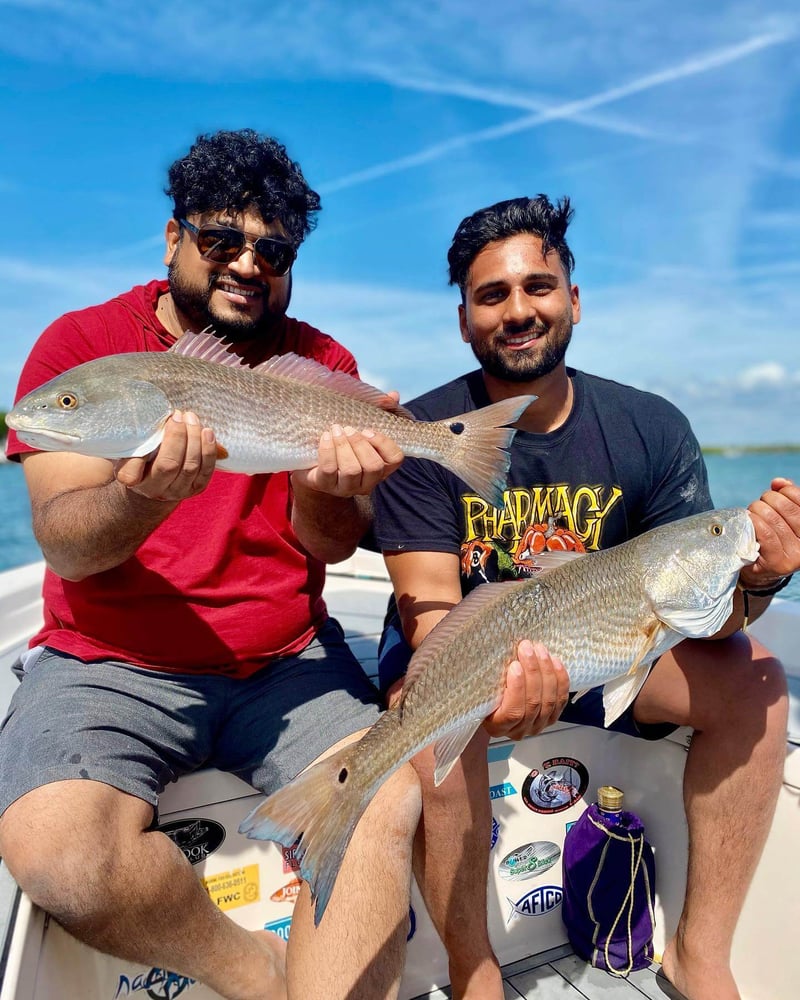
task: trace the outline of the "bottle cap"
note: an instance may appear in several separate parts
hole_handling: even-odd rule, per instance
[[[616,813],[622,809],[623,799],[623,791],[613,786],[608,785],[598,788],[597,797],[598,808]]]

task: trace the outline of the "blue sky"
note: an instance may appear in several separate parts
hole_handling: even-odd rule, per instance
[[[324,199],[318,227],[300,251],[291,312],[336,336],[357,355],[364,378],[409,398],[475,365],[456,326],[457,293],[446,284],[445,255],[457,222],[478,207],[523,194],[571,195],[576,213],[570,234],[584,310],[568,358],[578,367],[662,393],[687,412],[703,444],[800,442],[800,20],[796,0],[557,0],[352,1],[282,0],[254,7],[184,0],[0,0],[0,188],[9,238],[0,247],[0,409],[10,405],[20,367],[36,336],[52,319],[162,274],[162,232],[170,207],[163,193],[167,167],[202,132],[248,126],[279,137]]]

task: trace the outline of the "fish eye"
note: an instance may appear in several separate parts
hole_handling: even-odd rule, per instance
[[[63,392],[57,396],[57,403],[60,409],[65,410],[70,410],[75,409],[78,405],[78,400],[76,395],[71,392]]]
[[[712,535],[719,537],[723,534],[723,528],[721,524],[716,522],[711,525],[710,530]]]

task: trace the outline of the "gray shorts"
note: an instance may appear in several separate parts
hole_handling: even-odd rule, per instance
[[[267,794],[280,787],[335,742],[374,723],[381,713],[379,695],[346,643],[339,623],[330,618],[309,645],[296,655],[275,660],[250,678],[164,673],[111,661],[89,663],[48,648],[31,657],[0,729],[0,813],[25,793],[54,781],[85,778],[103,782],[157,806],[158,795],[168,783],[189,772],[208,766],[231,772]]]

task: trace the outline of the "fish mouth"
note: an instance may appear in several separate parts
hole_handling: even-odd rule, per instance
[[[25,426],[24,422],[12,422],[7,415],[6,420],[7,425],[13,429],[22,442],[36,447],[41,442],[56,443],[72,447],[83,439],[78,435],[57,431]]]
[[[752,520],[748,514],[746,526],[743,529],[739,544],[737,547],[737,556],[742,560],[744,564],[749,564],[756,561],[760,552],[760,545],[756,537],[755,530]]]

